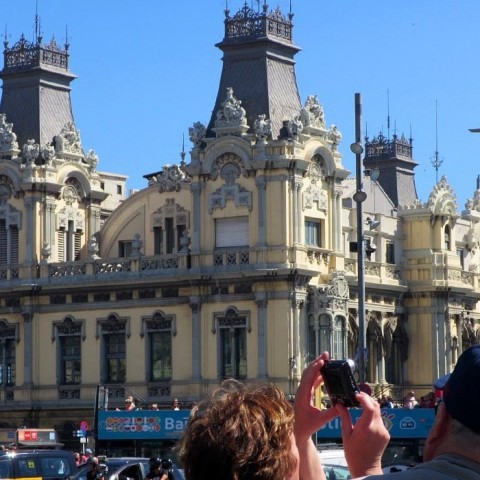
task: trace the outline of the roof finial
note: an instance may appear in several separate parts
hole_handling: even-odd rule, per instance
[[[37,42],[37,44],[41,44],[42,38],[41,33],[41,29],[40,18],[38,14],[38,0],[36,0],[35,22],[35,42]]]
[[[289,12],[288,16],[290,21],[292,20],[294,15],[292,11],[292,0],[290,0],[289,7]]]
[[[7,27],[7,23],[5,23],[5,29],[4,40],[3,44],[5,49],[7,49],[8,45],[8,40]]]
[[[228,18],[229,18],[229,15],[230,11],[228,7],[228,0],[226,0],[225,3],[225,11],[224,9],[225,17]]]
[[[66,25],[66,31],[65,46],[65,50],[68,51],[70,45],[69,41],[68,30],[68,25]]]

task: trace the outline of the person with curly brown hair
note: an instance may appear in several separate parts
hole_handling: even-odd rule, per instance
[[[321,410],[313,405],[313,393],[322,380],[320,370],[329,357],[326,351],[304,370],[295,401],[295,411],[281,390],[272,384],[243,384],[234,380],[227,380],[207,398],[200,402],[191,416],[178,449],[179,460],[184,468],[186,480],[201,480],[212,477],[221,480],[243,480],[247,479],[268,480],[291,480],[306,479],[325,480],[325,475],[315,446],[311,438],[313,433],[338,415],[348,413],[337,407]],[[369,442],[352,430],[350,434],[350,444],[369,445],[375,443],[375,438],[386,445],[388,434],[383,426],[378,403],[363,393],[356,396],[366,412],[364,421],[381,428],[368,428]],[[382,472],[379,463],[376,459],[370,463],[366,461],[355,470],[362,474]]]

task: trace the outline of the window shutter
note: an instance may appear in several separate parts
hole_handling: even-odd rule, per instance
[[[78,232],[78,231],[74,233],[74,260],[79,260],[81,248],[81,242],[82,232]]]
[[[216,248],[229,247],[249,246],[248,217],[235,217],[233,218],[216,219],[215,223],[216,233]]]
[[[18,265],[19,261],[19,239],[18,228],[15,226],[11,226],[10,229],[10,264],[13,265]]]
[[[6,221],[2,219],[1,221],[0,219],[0,264],[5,265],[7,264],[7,240]]]
[[[57,247],[58,245],[57,254],[57,261],[62,262],[60,261],[65,261],[65,231],[62,229],[57,232]]]

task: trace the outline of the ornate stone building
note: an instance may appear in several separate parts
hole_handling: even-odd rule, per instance
[[[74,76],[68,69],[68,48],[21,41],[11,47],[5,44],[0,129],[0,410],[9,413],[9,423],[72,429],[80,417],[91,418],[96,385],[109,385],[112,407],[120,405],[126,392],[133,392],[142,403],[169,404],[175,396],[185,405],[195,401],[228,376],[247,381],[270,380],[293,396],[303,367],[316,354],[327,349],[337,358],[356,355],[358,334],[358,301],[355,184],[344,167],[338,147],[343,137],[336,125],[327,123],[326,114],[316,94],[300,101],[294,67],[298,47],[293,42],[291,17],[266,7],[257,13],[245,6],[233,16],[226,10],[224,41],[219,43],[224,63],[213,114],[208,124],[196,123],[190,128],[191,151],[188,163],[184,153],[180,163],[146,175],[148,186],[124,201],[125,177],[97,172],[98,155],[84,151],[71,113],[69,91]],[[377,228],[365,232],[366,256],[367,379],[377,394],[387,389],[400,399],[405,389],[428,392],[436,378],[450,371],[463,347],[478,342],[478,266],[480,230],[480,187],[460,214],[449,183],[442,178],[425,204],[416,197],[412,141],[399,137],[388,139],[381,136],[365,140],[365,222]],[[39,105],[39,110],[22,108],[29,103]]]

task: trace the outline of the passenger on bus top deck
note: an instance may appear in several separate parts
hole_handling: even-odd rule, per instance
[[[128,410],[135,410],[135,405],[134,400],[132,396],[128,396],[125,400],[125,409]]]

